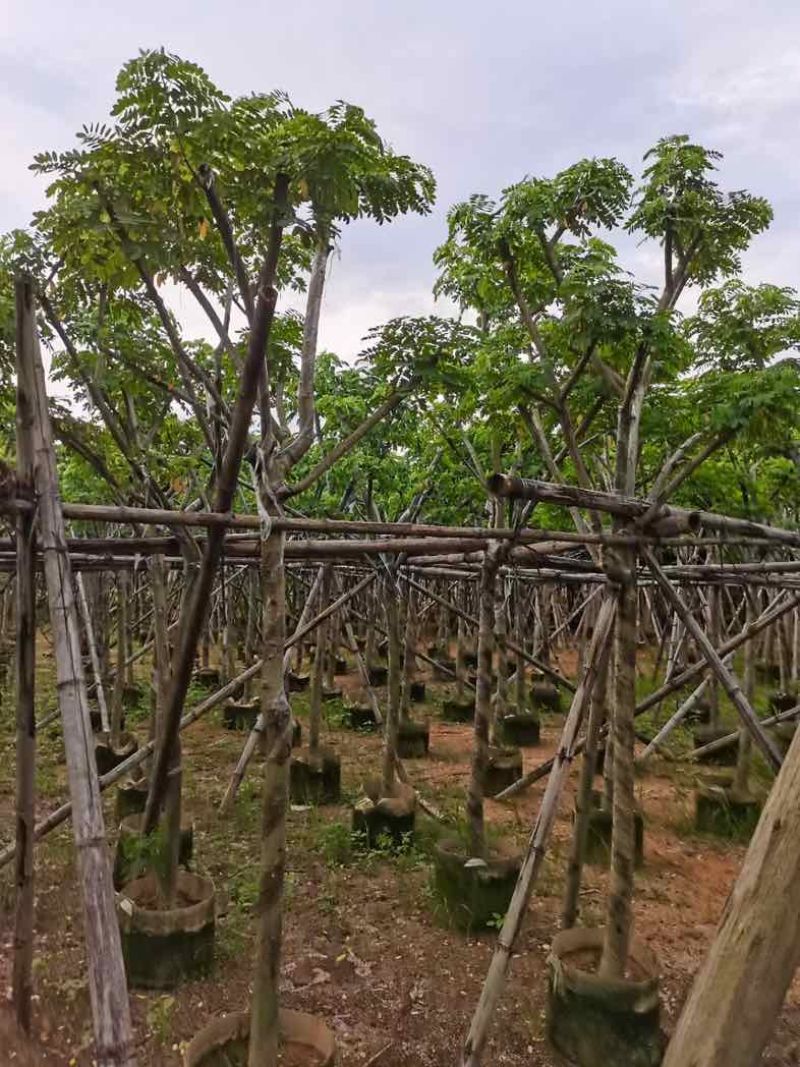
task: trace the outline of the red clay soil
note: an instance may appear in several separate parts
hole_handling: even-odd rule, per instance
[[[350,822],[347,805],[334,809],[293,809],[289,817],[288,868],[281,991],[283,1005],[320,1015],[336,1033],[340,1067],[445,1067],[456,1064],[492,953],[496,932],[467,937],[442,926],[433,916],[428,857],[418,850],[405,857],[344,858],[336,852],[342,839],[330,825]],[[218,889],[217,962],[213,974],[165,994],[131,992],[139,1065],[178,1067],[184,1044],[214,1016],[247,1007],[250,994],[254,925],[252,905],[257,893],[260,760],[251,769],[231,818],[221,818],[216,809],[245,737],[222,729],[217,711],[184,733],[185,807],[194,818],[196,868],[212,877]],[[665,1027],[670,1030],[712,936],[744,854],[743,846],[694,836],[690,831],[691,779],[673,765],[663,764],[636,783],[645,818],[645,865],[637,875],[635,914],[637,932],[660,958]],[[19,1042],[7,1017],[0,1014],[0,1064],[74,1064],[87,1067],[92,1063],[90,1011],[69,825],[37,846],[34,1046]],[[545,1038],[546,963],[551,935],[557,931],[571,820],[574,780],[563,798],[551,848],[512,965],[509,982],[497,1011],[484,1063],[496,1067],[555,1067],[559,1062]],[[443,724],[432,718],[430,759],[406,761],[412,782],[448,814],[459,811],[469,771],[471,727]],[[360,781],[379,767],[380,737],[327,729],[324,737],[342,756],[344,790],[354,797]],[[545,785],[540,782],[509,804],[487,803],[489,823],[513,845],[523,849]],[[774,1067],[800,1063],[800,984],[791,990],[764,1064]],[[58,732],[55,728],[41,737],[42,811],[51,809],[67,793]],[[0,719],[4,757],[0,766],[0,826],[13,827],[13,713],[5,702]],[[0,984],[9,990],[13,921],[11,869],[5,869],[0,887]],[[583,922],[602,924],[606,872],[588,867],[581,902]],[[526,771],[554,752],[563,716],[545,716],[542,747],[524,752]],[[113,796],[106,796],[108,827],[114,827]],[[337,682],[349,691],[355,684],[350,674]],[[414,717],[435,713],[435,708],[415,708]],[[143,738],[147,725],[141,721],[131,726]]]

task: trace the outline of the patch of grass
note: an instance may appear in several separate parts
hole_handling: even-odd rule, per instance
[[[323,703],[323,717],[328,727],[332,729],[341,729],[346,728],[349,724],[349,714],[346,706],[343,700],[339,697]]]
[[[219,960],[240,960],[246,950],[246,939],[244,931],[240,924],[236,921],[236,916],[234,912],[228,915],[223,921],[218,921],[215,928],[215,954]]]
[[[320,854],[327,866],[334,868],[348,866],[354,862],[358,853],[358,840],[353,834],[349,826],[338,822],[325,822],[317,825],[312,834],[312,848]]]
[[[259,869],[257,865],[242,867],[230,875],[228,881],[228,889],[231,904],[237,908],[241,913],[250,914],[258,899],[259,891]]]
[[[158,997],[147,1010],[146,1019],[148,1030],[158,1043],[162,1045],[166,1044],[170,1036],[172,1018],[175,1006],[175,997],[167,995]]]

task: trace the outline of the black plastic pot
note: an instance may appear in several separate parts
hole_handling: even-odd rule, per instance
[[[95,756],[98,773],[101,776],[109,772],[136,752],[138,748],[138,742],[132,734],[123,732],[116,747],[112,747],[109,734],[101,733],[95,735]]]
[[[775,713],[779,713],[787,711],[795,707],[798,702],[798,693],[790,691],[781,691],[770,694],[769,699],[769,706]]]
[[[751,836],[759,820],[761,809],[761,802],[755,797],[749,794],[743,794],[730,787],[701,783],[695,791],[695,829],[727,837],[735,837],[741,839]]]
[[[530,696],[531,704],[534,709],[540,709],[555,713],[561,711],[561,699],[559,689],[554,683],[544,680],[537,680],[532,682],[530,689]]]
[[[183,1067],[246,1067],[250,1027],[250,1012],[241,1012],[214,1019],[195,1035],[184,1052]],[[318,1018],[305,1013],[282,1008],[279,1011],[279,1028],[283,1040],[295,1046],[309,1049],[308,1067],[334,1067],[336,1060],[336,1045],[332,1031]]]
[[[571,1062],[582,1067],[657,1067],[661,1062],[665,1043],[660,1028],[658,963],[653,953],[642,943],[634,939],[630,952],[630,958],[640,976],[636,980],[603,978],[592,971],[571,963],[569,958],[579,953],[582,963],[587,954],[594,954],[599,962],[604,937],[602,929],[573,928],[559,932],[553,939],[548,960],[549,991],[548,1002],[548,1033],[555,1048]]]
[[[484,792],[487,797],[494,797],[516,782],[522,776],[523,770],[522,754],[517,748],[491,748],[489,756],[489,761],[484,780]]]
[[[308,689],[311,677],[307,674],[301,675],[291,671],[287,674],[287,684],[289,692],[300,692]]]
[[[125,816],[121,821],[114,858],[113,879],[115,889],[119,889],[124,883],[144,876],[149,872],[141,869],[143,862],[138,844],[141,839],[141,824],[143,816],[140,812]],[[191,861],[193,853],[193,823],[187,819],[181,825],[178,863],[186,868]]]
[[[534,747],[540,744],[540,722],[538,714],[534,711],[517,711],[511,708],[508,713],[498,719],[497,724],[498,733],[504,744],[515,747]]]
[[[129,708],[134,708],[138,705],[144,693],[143,687],[136,683],[124,684],[122,698],[124,707]]]
[[[122,780],[117,787],[116,798],[116,812],[118,819],[122,820],[128,816],[144,812],[149,785],[148,778],[142,777],[129,777]]]
[[[128,980],[131,986],[150,989],[172,989],[185,978],[206,974],[213,966],[215,923],[215,889],[210,879],[185,871],[179,871],[177,877],[178,900],[184,902],[169,910],[154,910],[139,903],[153,899],[155,877],[152,873],[126,884],[117,896],[117,913]]]
[[[699,763],[721,766],[733,766],[737,763],[738,747],[737,743],[735,738],[721,750],[701,755],[698,759]],[[695,728],[692,735],[695,747],[700,747],[727,736],[732,733],[731,727],[709,725]]]
[[[606,806],[604,794],[594,789],[591,795],[592,807],[590,811],[584,861],[588,864],[607,867],[609,863],[613,828],[613,813]],[[637,806],[634,815],[635,864],[639,868],[644,862],[643,844],[644,834],[644,824],[642,812]]]
[[[410,685],[410,698],[412,702],[424,702],[426,697],[426,686],[424,681],[418,681],[412,681]]]
[[[445,840],[436,845],[434,853],[433,879],[438,905],[443,911],[448,922],[460,929],[467,931],[482,929],[494,923],[507,912],[517,881],[521,865],[521,858],[490,858],[485,860],[470,858],[459,841]]]
[[[381,665],[377,665],[369,668],[368,673],[368,678],[370,686],[375,687],[381,687],[387,684],[388,674],[388,667]]]
[[[381,797],[381,783],[376,781],[369,781],[364,786],[364,797],[356,803],[353,809],[352,829],[354,833],[362,836],[367,847],[373,849],[388,842],[391,847],[400,848],[406,845],[414,831],[416,808],[416,796],[412,788],[400,782],[395,783],[395,794],[390,797]]]
[[[418,722],[411,720],[405,720],[398,723],[397,754],[401,759],[418,758],[424,758],[429,753],[430,726],[429,722]]]
[[[299,751],[292,757],[290,767],[290,795],[292,803],[321,805],[338,803],[341,795],[341,763],[338,755],[331,749],[321,746],[317,752],[311,753],[308,749]]]
[[[685,716],[683,721],[687,724],[691,724],[708,725],[711,720],[711,704],[705,699],[702,698],[697,701],[689,712]]]
[[[351,729],[362,731],[373,731],[377,729],[379,725],[376,719],[372,707],[368,705],[348,705],[347,708],[348,723]]]
[[[198,668],[193,675],[194,682],[198,685],[208,689],[219,689],[221,685],[221,673],[219,667],[208,666]]]
[[[771,735],[784,755],[786,755],[793,740],[797,729],[797,721],[785,721],[776,724],[770,731]]]
[[[475,702],[474,697],[460,701],[455,699],[442,701],[442,717],[444,721],[456,723],[467,723],[473,720],[475,712]]]
[[[260,702],[257,698],[248,702],[237,702],[231,701],[225,704],[223,708],[222,723],[225,728],[231,730],[252,730],[257,720],[260,710]]]

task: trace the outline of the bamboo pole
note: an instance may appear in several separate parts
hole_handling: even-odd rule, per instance
[[[773,541],[800,548],[800,532],[789,530],[700,510],[690,511],[663,505],[653,512],[652,502],[629,496],[499,474],[490,477],[488,481],[489,492],[503,498],[533,500],[570,507],[576,506],[604,512],[628,521],[634,521],[649,515],[649,530],[671,535],[677,532],[694,532],[703,527],[713,530]]]
[[[668,737],[692,710],[708,687],[710,683],[710,676],[706,676],[662,727],[649,743],[636,762],[642,765],[654,751],[661,746]],[[731,656],[727,656],[723,661],[728,667],[731,662]]]
[[[191,725],[236,692],[238,688],[259,673],[263,664],[260,659],[216,693],[211,695],[183,716],[180,725],[181,732]],[[104,791],[144,764],[155,750],[156,740],[152,739],[98,780],[100,791]],[[34,831],[35,842],[39,841],[71,817],[73,808],[72,801],[67,801],[35,825]],[[16,858],[16,845],[11,845],[0,853],[0,870]]]
[[[571,692],[575,691],[575,685],[552,668],[546,662],[526,652],[521,646],[514,642],[504,638],[505,644],[508,651],[522,658],[548,677],[557,685]],[[454,603],[401,572],[400,578],[410,586],[441,605],[478,629],[479,625],[479,619],[465,611]]]
[[[90,657],[95,684],[95,689],[100,712],[101,726],[103,732],[110,733],[110,721],[103,683],[101,667],[96,642],[94,628],[82,574],[78,574],[76,581],[78,591],[80,612],[83,617],[84,625],[90,652]]]
[[[131,1067],[135,1064],[129,1004],[96,765],[93,758],[94,746],[81,661],[78,623],[69,559],[66,551],[64,519],[60,509],[59,485],[42,361],[36,331],[32,284],[25,282],[18,306],[24,318],[19,330],[21,345],[22,388],[31,395],[39,524],[55,652],[58,693],[70,789],[87,953],[88,979],[94,1029],[95,1053],[99,1067]]]
[[[747,729],[773,769],[778,770],[783,760],[774,744],[763,730],[756,714],[733,673],[725,666],[724,662],[701,627],[687,608],[663,571],[651,549],[644,547],[643,554],[660,587],[689,632],[717,678],[725,689],[743,724]]]
[[[330,624],[327,619],[318,626],[314,654],[310,692],[309,721],[309,735],[308,746],[310,754],[315,755],[319,752],[325,658],[328,653]],[[330,595],[331,577],[331,565],[323,565],[319,596],[323,610],[327,607]]]
[[[752,626],[746,626],[739,635],[730,639],[716,650],[719,656],[725,656],[756,636],[783,614],[796,608],[800,603],[800,597],[794,597],[781,604],[775,603],[762,613]],[[635,712],[637,717],[662,701],[672,693],[682,688],[710,667],[704,658],[683,671],[671,681],[638,703]],[[507,801],[548,775],[554,764],[552,757],[529,772],[494,798],[499,801]],[[576,753],[583,751],[583,740],[577,743]]]
[[[33,512],[20,512],[16,521],[17,550],[16,571],[16,835],[14,955],[12,981],[12,995],[17,1023],[24,1032],[31,1033],[32,969],[34,934],[35,738],[35,668],[36,646],[35,593],[35,536]],[[25,332],[29,329],[26,286],[18,281],[15,286],[17,395],[16,406],[17,485],[20,491],[32,498],[34,491],[33,413],[31,395],[27,385],[24,349],[29,339]]]
[[[284,654],[283,668],[284,674],[290,669],[290,660],[287,653],[289,648],[300,642],[304,636],[327,619],[349,599],[368,586],[374,579],[375,575],[371,574],[328,606],[313,619],[308,621],[306,612],[310,613],[322,580],[322,569],[320,569],[308,597],[297,628],[287,643],[287,649]],[[250,760],[265,729],[265,719],[261,711],[246,741],[239,759],[231,777],[231,780],[220,804],[220,811],[224,813],[230,811]]]
[[[687,755],[687,760],[696,760],[703,756],[710,755],[723,750],[740,740],[741,730],[727,734],[693,750]],[[761,722],[762,727],[767,727],[782,722],[792,720],[800,715],[800,704],[787,710],[765,718]]]

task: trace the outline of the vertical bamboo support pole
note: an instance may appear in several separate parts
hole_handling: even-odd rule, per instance
[[[110,723],[102,675],[102,671],[91,613],[82,573],[78,574],[76,581],[79,597],[79,605],[83,620],[90,652],[90,656],[95,683],[95,690],[100,711],[101,727],[104,733],[110,733]]]
[[[329,648],[328,636],[330,623],[326,618],[317,629],[310,698],[309,729],[309,750],[313,755],[319,751],[325,661]],[[321,611],[327,607],[331,588],[332,568],[330,564],[325,564],[322,569],[319,604]]]
[[[57,686],[69,780],[87,952],[88,982],[94,1027],[95,1055],[99,1067],[131,1067],[135,1064],[128,997],[97,772],[93,757],[94,746],[81,661],[78,622],[48,407],[44,372],[36,331],[32,285],[25,282],[19,299],[23,387],[32,397],[35,453],[34,468],[41,544],[56,659]]]
[[[35,552],[34,513],[22,511],[16,519],[16,846],[15,871],[16,900],[12,986],[15,1012],[18,1024],[23,1031],[30,1032],[31,1022],[32,969],[34,924],[35,742]],[[27,329],[26,286],[18,282],[15,289],[16,309],[17,394],[16,415],[17,468],[17,494],[27,499],[33,500],[34,464],[32,399],[27,384],[23,353]]]

